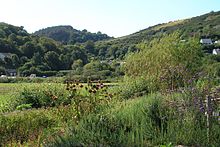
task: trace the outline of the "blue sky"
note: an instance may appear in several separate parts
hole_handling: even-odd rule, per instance
[[[18,26],[24,26],[27,31],[31,33],[42,28],[59,25],[70,25],[79,30],[86,29],[89,31],[94,32],[100,31],[109,35],[117,37],[127,35],[157,24],[200,15],[213,11],[220,11],[220,0],[0,0],[0,22],[4,22]]]

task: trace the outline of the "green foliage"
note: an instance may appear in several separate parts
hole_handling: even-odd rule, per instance
[[[0,83],[19,83],[17,84],[22,83],[53,83],[57,82],[55,83],[59,82],[60,83],[64,81],[64,79],[60,77],[49,77],[45,78],[41,77],[43,78],[39,77],[34,78],[24,77],[17,77],[15,78],[0,78]],[[52,75],[57,74],[52,71],[47,71],[49,72],[42,72],[42,75],[48,75],[46,74]]]
[[[94,51],[95,47],[94,45],[95,45],[93,41],[90,40],[86,42],[85,45],[85,49],[89,52],[87,53],[95,54],[95,49]]]
[[[20,94],[18,97],[19,100],[21,105],[29,105],[29,103],[32,107],[32,108],[51,107],[61,105],[61,104],[66,105],[71,103],[67,97],[67,93],[63,93],[64,87],[61,85],[42,84],[34,87],[28,87],[24,88],[24,90],[20,92]],[[20,106],[19,104],[18,108]]]
[[[179,33],[175,33],[173,34],[164,36],[162,39],[156,39],[144,46],[141,51],[135,54],[130,55],[127,59],[126,61],[125,68],[126,74],[132,76],[156,74],[159,75],[161,74],[158,72],[162,72],[163,68],[169,67],[170,66],[174,66],[181,65],[189,69],[196,70],[201,63],[201,59],[202,52],[198,43],[197,44],[198,40],[193,39],[186,43],[181,43],[179,37],[180,39],[180,35]]]
[[[49,27],[45,29],[40,30],[34,33],[36,35],[48,37],[60,42],[65,43],[63,44],[70,43],[68,44],[73,44],[78,42],[79,43],[83,43],[89,41],[89,40],[94,41],[96,41],[103,40],[111,38],[105,34],[100,33],[102,32],[93,33],[89,32],[86,30],[84,30],[80,31],[72,28],[72,26],[56,26],[54,27]]]
[[[116,87],[116,92],[119,96],[120,97],[124,99],[134,98],[139,97],[145,95],[149,93],[158,90],[155,88],[157,88],[154,82],[152,80],[154,79],[146,79],[143,77],[138,77],[134,79],[131,79],[127,77],[128,78],[125,78],[124,82],[119,85],[119,87]]]
[[[187,87],[180,92],[163,95],[159,94],[149,94],[138,98],[120,101],[116,100],[111,93],[116,91],[112,88],[112,92],[108,92],[104,85],[100,83],[95,84],[91,83],[85,84],[69,81],[63,89],[60,85],[50,85],[46,86],[39,84],[33,85],[29,85],[28,92],[26,97],[33,101],[39,98],[38,102],[43,104],[48,98],[44,95],[49,91],[51,99],[54,99],[55,105],[46,105],[48,106],[57,106],[44,109],[33,109],[20,112],[4,113],[4,118],[0,116],[3,126],[8,128],[5,130],[16,130],[9,133],[2,129],[1,137],[4,146],[10,144],[10,142],[26,145],[25,141],[31,145],[31,141],[35,141],[37,145],[43,144],[47,146],[56,146],[81,145],[86,146],[90,145],[95,146],[156,146],[164,144],[168,145],[171,141],[173,146],[177,145],[198,146],[205,146],[209,145],[218,146],[219,142],[218,137],[220,132],[218,131],[219,123],[216,116],[211,118],[211,126],[210,142],[207,141],[207,132],[206,121],[204,111],[205,107],[200,105],[200,100],[204,101],[206,95],[212,95],[214,99],[220,96],[216,95],[217,89],[211,94],[208,88],[213,86],[208,79],[201,79],[190,85],[194,87]],[[134,93],[146,88],[156,86],[148,86],[149,82],[146,82],[144,78],[140,78],[134,82],[128,80],[126,84],[134,85],[130,90],[134,89]],[[4,124],[5,117],[14,119]],[[219,109],[212,103],[212,109],[215,110]],[[38,114],[42,114],[39,119],[33,119],[32,116],[38,118]],[[20,106],[29,106],[29,102]],[[17,123],[21,123],[18,128],[15,127]],[[63,103],[66,97],[68,103]],[[137,96],[131,92],[132,97]],[[23,120],[26,120],[25,124],[23,127]],[[37,129],[33,131],[32,127]],[[105,88],[99,88],[103,86]],[[61,95],[62,99],[59,99]],[[14,101],[13,99],[8,101]]]
[[[201,70],[202,62],[202,51],[198,42],[198,40],[193,38],[187,42],[182,43],[180,40],[180,35],[178,32],[170,35],[166,35],[160,39],[156,39],[146,45],[141,45],[144,47],[140,52],[130,55],[126,60],[126,64],[124,65],[125,73],[129,76],[133,78],[140,76],[143,76],[147,80],[148,78],[152,79],[155,83],[161,90],[166,89],[170,89],[172,90],[177,88],[186,85],[188,80],[198,72]]]
[[[8,68],[19,68],[20,73],[26,75],[34,73],[40,76],[47,75],[55,75],[59,69],[66,71],[73,68],[72,76],[66,78],[83,80],[92,79],[102,79],[122,75],[121,68],[122,64],[126,75],[123,83],[109,91],[105,85],[100,82],[95,84],[90,81],[86,84],[70,81],[66,82],[66,87],[61,84],[33,84],[17,91],[9,88],[10,91],[14,91],[13,96],[6,94],[7,88],[0,88],[0,142],[0,146],[101,146],[175,146],[179,145],[194,146],[219,146],[219,118],[210,114],[219,110],[219,104],[215,102],[219,97],[219,88],[214,86],[219,85],[219,56],[210,55],[208,56],[202,53],[210,53],[213,46],[201,47],[199,43],[199,37],[209,37],[215,40],[219,40],[219,12],[213,12],[205,15],[186,20],[157,25],[128,36],[105,41],[94,42],[108,37],[101,33],[93,34],[86,30],[78,31],[69,26],[54,27],[39,31],[39,35],[46,35],[62,42],[62,44],[48,38],[30,35],[21,27],[15,27],[11,25],[0,23],[0,47],[2,52],[10,53],[0,64],[2,73]],[[17,82],[40,82],[45,81],[52,82],[52,80],[39,78],[34,79],[24,78],[0,78],[4,82]],[[211,125],[207,128],[206,111],[211,115],[209,121]],[[211,99],[209,109],[205,105],[207,97]],[[129,52],[126,62],[120,61]],[[179,32],[174,31],[181,27]]]
[[[0,114],[13,111],[16,110],[16,106],[19,104],[19,100],[14,96],[11,94],[1,94],[0,99]]]
[[[129,53],[138,51],[142,48],[140,44],[146,44],[143,42],[150,42],[156,38],[158,39],[156,43],[159,42],[160,38],[164,38],[164,34],[172,34],[177,30],[182,33],[176,41],[180,49],[176,48],[175,53],[169,55],[184,58],[176,58],[176,60],[181,60],[182,62],[188,53],[192,58],[191,54],[196,52],[199,50],[182,50],[182,48],[188,48],[196,49],[196,43],[194,43],[195,47],[185,44],[192,44],[192,36],[199,38],[210,38],[214,41],[219,39],[219,12],[213,12],[190,19],[177,21],[156,25],[127,36],[114,39],[109,37],[105,34],[99,33],[91,33],[86,30],[81,31],[73,29],[71,26],[61,26],[46,28],[35,33],[36,36],[28,34],[22,27],[17,27],[3,23],[1,23],[0,32],[0,44],[1,52],[14,54],[9,58],[7,57],[4,63],[0,63],[1,66],[11,69],[15,68],[20,70],[21,75],[39,74],[44,71],[55,70],[70,70],[74,62],[78,60],[83,60],[83,66],[89,62],[95,60],[105,61],[110,62],[116,59],[121,60]],[[187,69],[190,66],[198,66],[198,62],[190,62],[193,61],[200,61],[199,59],[189,60],[189,61],[185,60],[184,66],[180,65],[182,67]],[[217,43],[216,45],[203,47],[204,52],[211,53],[213,47],[218,47]],[[170,47],[171,42],[164,42],[166,47]],[[182,42],[182,47],[179,41],[184,40],[187,42]],[[108,75],[109,71],[101,74]],[[81,74],[78,70],[76,76]],[[160,61],[164,60],[163,55]],[[94,75],[94,79],[99,77]],[[155,44],[153,48],[157,48]],[[200,42],[197,39],[195,42]],[[47,36],[48,38],[41,36]],[[149,49],[149,46],[145,47]]]
[[[81,83],[71,81],[67,81],[66,84],[66,90],[67,90],[69,94],[68,99],[70,99],[72,103],[75,110],[76,115],[76,119],[78,122],[81,118],[83,116],[90,113],[98,111],[97,110],[99,105],[104,104],[108,104],[113,95],[107,92],[107,86],[105,85],[100,81],[97,83],[93,83],[90,81],[88,81],[87,85],[79,84]]]
[[[38,51],[34,43],[30,42],[26,42],[21,48],[21,51],[23,55],[29,58],[32,58],[34,54],[34,53]]]
[[[15,108],[18,110],[23,110],[32,108],[32,104],[22,104],[18,106]]]
[[[59,56],[56,52],[52,51],[48,51],[44,56],[44,58],[46,62],[51,68],[51,70],[58,70],[61,64],[61,61],[59,60]]]
[[[220,56],[218,55],[210,55],[206,56],[203,60],[203,64],[204,62],[203,67],[204,71],[214,78],[218,78],[220,75],[220,68],[219,64],[220,58],[219,58]]]
[[[71,46],[64,46],[53,40],[48,38],[35,36],[29,34],[21,27],[17,27],[3,23],[1,23],[0,29],[2,33],[3,38],[0,38],[0,43],[1,53],[7,53],[7,56],[0,62],[0,66],[7,69],[19,69],[20,75],[23,76],[28,76],[31,74],[37,74],[37,76],[51,76],[57,73],[49,73],[49,71],[56,71],[61,70],[70,69],[73,62],[79,59],[83,61],[83,65],[87,63],[88,59],[87,55],[84,50],[84,46],[79,45]]]
[[[0,73],[1,75],[5,75],[6,72],[4,67],[0,66]]]
[[[82,64],[80,60],[77,60],[73,63],[72,68],[74,68],[72,72],[70,73],[69,74],[67,78],[73,80],[78,80],[82,82],[87,82],[88,79],[93,80],[105,80],[109,78],[118,76],[116,73],[114,68],[118,68],[116,67],[111,68],[111,64],[110,64],[106,62],[94,61],[89,62],[91,63],[85,64],[82,68]],[[117,72],[119,72],[118,70]]]
[[[80,59],[76,60],[75,60],[72,65],[72,67],[71,65],[72,69],[76,71],[76,72],[80,72],[82,69],[83,65],[83,61]]]

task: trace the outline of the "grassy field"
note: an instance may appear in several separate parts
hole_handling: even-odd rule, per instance
[[[22,144],[35,146],[36,145],[42,144],[42,139],[40,143],[36,140],[44,138],[45,139],[49,136],[53,137],[53,133],[57,134],[63,133],[69,123],[73,125],[77,123],[82,116],[90,112],[97,111],[94,108],[99,106],[99,103],[105,102],[100,98],[106,97],[103,92],[98,92],[98,83],[89,85],[85,83],[72,83],[68,84],[56,83],[13,83],[7,84],[1,83],[0,86],[0,141],[3,146],[7,145],[11,142],[16,146],[22,142]],[[114,84],[105,84],[106,89],[110,85],[116,85]],[[32,104],[30,108],[26,106]],[[22,107],[22,109],[18,109],[18,107]]]
[[[182,144],[189,146],[207,146],[206,130],[205,115],[195,109],[190,100],[195,95],[184,93],[175,93],[164,95],[157,93],[146,94],[144,93],[138,93],[138,89],[142,89],[144,82],[138,82],[112,87],[112,85],[119,85],[115,83],[109,84],[97,83],[84,84],[86,83],[73,83],[71,82],[67,84],[57,83],[24,83],[0,84],[0,146],[69,146],[75,146],[77,145],[86,146],[173,146]],[[210,136],[210,141],[214,147],[220,144],[218,136],[220,133],[218,130],[219,125],[217,121],[212,121],[212,126]],[[115,95],[109,91],[117,93],[119,90],[122,95]],[[128,95],[133,98],[127,99]],[[126,99],[119,98],[124,96]],[[31,103],[30,107],[26,107]]]
[[[49,83],[0,83],[0,113],[8,112],[9,111],[13,111],[15,109],[18,98],[22,91],[24,91],[24,89],[37,89],[45,87],[52,87],[58,85],[60,86],[58,87],[63,87],[64,89],[64,84],[60,84],[54,83],[53,84]]]
[[[20,84],[11,84],[1,83],[0,86],[0,114],[1,112],[10,111],[11,103],[13,103],[13,99],[15,96],[15,95],[19,93],[19,89],[21,89],[22,85]]]

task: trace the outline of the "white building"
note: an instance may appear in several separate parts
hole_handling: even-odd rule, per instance
[[[219,48],[217,49],[213,49],[212,55],[213,54],[215,55],[220,54],[220,49]]]

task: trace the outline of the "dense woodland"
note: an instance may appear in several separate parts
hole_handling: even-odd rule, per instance
[[[1,70],[4,74],[6,69],[17,69],[21,76],[28,76],[31,74],[37,74],[37,76],[50,76],[58,74],[58,71],[63,70],[69,70],[74,69],[74,73],[82,74],[83,66],[88,74],[92,75],[92,73],[98,72],[104,70],[97,78],[102,78],[102,76],[111,75],[117,65],[118,64],[114,64],[110,65],[106,63],[102,63],[95,57],[96,53],[94,41],[104,39],[111,38],[106,35],[100,33],[94,34],[84,31],[80,32],[79,30],[77,35],[85,39],[83,40],[78,39],[77,43],[64,45],[65,43],[56,41],[52,39],[45,37],[40,37],[37,35],[32,34],[28,34],[22,27],[16,27],[5,23],[1,23],[0,26],[1,34],[0,43],[1,53],[10,53],[10,56],[5,57],[1,62]],[[60,27],[64,30],[69,27]]]

